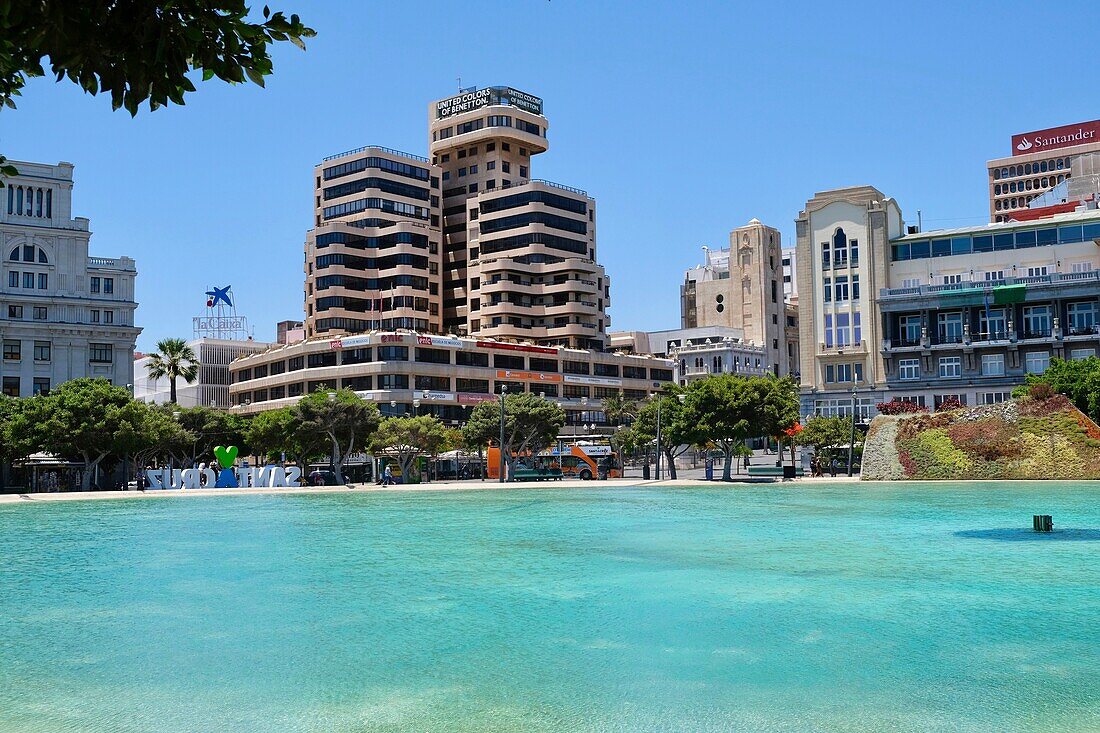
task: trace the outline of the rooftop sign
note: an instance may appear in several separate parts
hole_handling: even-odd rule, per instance
[[[1100,142],[1100,120],[1069,125],[1016,135],[1012,136],[1012,155],[1020,155],[1091,143]]]
[[[541,115],[543,106],[542,99],[509,87],[491,87],[470,91],[436,102],[437,120],[489,106],[500,105],[508,105],[536,115]]]

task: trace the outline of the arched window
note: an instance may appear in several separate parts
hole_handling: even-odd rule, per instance
[[[995,180],[999,180],[1000,176],[1000,170],[998,169],[994,169],[993,172],[993,179]]]
[[[47,264],[49,263],[47,255],[43,249],[39,248],[38,251],[38,262],[42,264]]]
[[[10,252],[9,260],[14,261],[19,261],[19,247],[17,246]]]

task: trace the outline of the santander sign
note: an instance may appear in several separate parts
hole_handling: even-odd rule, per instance
[[[1080,145],[1100,141],[1100,120],[1064,126],[1016,135],[1012,136],[1013,155],[1018,155]]]

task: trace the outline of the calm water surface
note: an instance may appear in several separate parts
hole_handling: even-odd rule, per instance
[[[0,507],[0,732],[85,731],[188,733],[207,731],[821,731],[1100,731],[1100,486],[1049,485],[938,484],[678,489],[560,489],[372,495],[276,496],[26,504]],[[1060,532],[1039,539],[1028,531],[1033,513],[1051,513]]]

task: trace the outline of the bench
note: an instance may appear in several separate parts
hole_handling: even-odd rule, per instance
[[[524,468],[518,468],[514,470],[512,477],[514,481],[518,481],[533,480],[537,481],[544,480],[559,480],[563,479],[563,474],[560,468],[546,468],[542,469]]]

